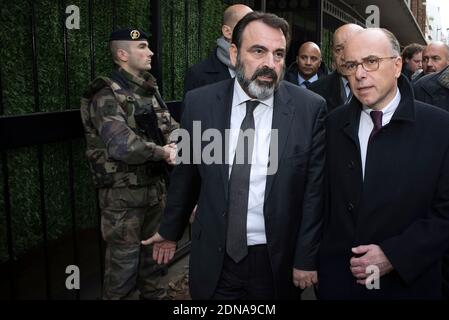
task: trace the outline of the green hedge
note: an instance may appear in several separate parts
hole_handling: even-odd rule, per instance
[[[216,39],[221,35],[221,23],[223,11],[226,6],[222,1],[214,0],[188,0],[184,1],[174,0],[167,0],[162,3],[163,71],[163,96],[168,101],[182,99],[184,76],[187,69],[191,65],[206,57],[214,47]],[[187,34],[186,31],[186,16],[185,9],[186,3],[188,8],[187,27]],[[186,55],[186,44],[188,49]],[[174,23],[172,29],[171,22]],[[172,65],[172,56],[174,62]]]
[[[80,10],[80,29],[67,30],[68,84],[68,108],[75,109],[79,107],[79,98],[92,77],[88,6],[88,0],[65,1],[61,6],[60,1],[48,0],[33,1],[20,0],[3,5],[0,12],[0,37],[1,77],[4,115],[28,114],[36,111],[34,88],[31,25],[31,9],[33,4],[36,18],[37,80],[39,110],[44,112],[61,111],[67,109],[64,59],[63,24],[66,18],[65,6],[76,5]],[[188,66],[207,56],[220,32],[221,16],[225,6],[221,0],[168,0],[161,2],[162,7],[163,77],[164,99],[169,100],[182,99],[184,74]],[[84,155],[85,147],[83,140],[45,145],[42,148],[44,187],[48,234],[50,240],[71,232],[72,214],[70,206],[69,157],[73,154],[74,174],[75,208],[78,228],[98,227],[95,193]],[[6,155],[9,178],[10,200],[12,214],[13,254],[16,259],[29,249],[39,245],[42,240],[42,230],[38,158],[38,146],[8,151]],[[112,66],[107,47],[107,39],[114,26],[112,1],[93,0],[94,75],[109,74]],[[116,23],[117,27],[138,26],[148,33],[150,30],[150,0],[116,0]],[[5,209],[3,184],[4,178],[2,169],[0,171],[0,263],[8,259],[6,240]],[[173,14],[173,29],[172,33],[169,16]],[[185,16],[185,1],[188,5],[188,17]],[[188,61],[186,57],[186,44],[188,44]],[[170,57],[173,53],[174,59],[172,66]],[[188,30],[184,29],[187,18]]]

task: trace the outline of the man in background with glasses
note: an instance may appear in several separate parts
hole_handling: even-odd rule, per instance
[[[440,299],[442,282],[441,275],[441,259],[449,244],[449,113],[414,100],[411,85],[401,74],[402,61],[399,44],[394,35],[385,29],[371,28],[358,33],[347,41],[344,51],[345,63],[343,68],[354,96],[347,107],[335,110],[327,119],[327,171],[328,191],[323,237],[320,247],[318,277],[320,281],[318,297],[322,299]]]

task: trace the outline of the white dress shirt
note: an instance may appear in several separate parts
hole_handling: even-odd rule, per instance
[[[374,126],[370,113],[373,110],[364,105],[360,118],[359,129],[358,134],[360,147],[363,176],[364,178],[365,170],[366,159],[368,144],[368,140]],[[401,100],[401,95],[399,89],[397,89],[396,95],[381,111],[383,112],[382,119],[382,127],[389,123]]]
[[[236,73],[235,70],[232,69],[228,67],[228,70],[230,74],[231,78],[235,78]]]
[[[273,111],[273,104],[274,98],[272,96],[265,100],[261,100],[261,103],[254,109],[255,133],[250,176],[247,223],[247,245],[266,244],[266,239],[264,218],[263,211],[265,191],[271,134]],[[228,154],[229,164],[229,177],[231,172],[241,124],[246,114],[246,101],[251,99],[243,90],[236,79],[234,86],[232,105],[230,128]]]
[[[309,81],[307,82],[312,83],[318,80],[318,75],[316,74],[309,79],[308,80],[304,79],[298,72],[298,82],[300,87],[307,88],[305,84],[304,83],[305,81]]]

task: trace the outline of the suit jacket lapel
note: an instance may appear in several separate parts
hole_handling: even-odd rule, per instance
[[[229,80],[224,90],[216,95],[217,99],[215,104],[213,108],[213,123],[212,128],[215,128],[219,130],[222,138],[222,164],[219,165],[222,177],[222,184],[224,188],[225,199],[227,200],[228,191],[229,169],[227,149],[228,149],[227,143],[228,141],[228,131],[226,130],[230,128],[231,109],[232,105],[234,84],[234,80]]]
[[[345,118],[347,120],[343,124],[342,129],[347,136],[353,141],[357,148],[360,155],[360,147],[358,135],[359,126],[361,113],[361,106],[360,102],[356,99],[352,99],[350,103],[345,106],[347,115]]]
[[[337,88],[337,90],[331,88],[327,89],[332,92],[332,94],[329,98],[329,104],[333,106],[334,109],[338,106],[342,105],[344,102],[341,97],[341,91],[342,89],[341,82],[339,74],[335,71],[332,75],[333,79],[333,84],[334,88]]]
[[[358,134],[361,114],[362,107],[360,102],[354,97],[349,104],[342,107],[345,108],[346,116],[344,117],[345,121],[342,123],[342,127],[341,129],[344,133],[354,144],[354,148],[347,150],[341,149],[345,152],[349,152],[356,160],[358,164],[357,168],[361,169],[355,172],[355,176],[348,176],[350,183],[355,190],[353,196],[359,198],[356,194],[361,194],[363,189],[363,175],[362,170],[360,145],[359,138]],[[357,219],[356,211],[354,210],[351,215],[352,221],[355,223]]]
[[[273,112],[272,129],[278,129],[278,137],[277,141],[271,137],[270,146],[270,153],[276,146],[273,144],[277,144],[278,155],[276,161],[278,161],[278,167],[280,164],[280,160],[282,157],[290,130],[293,118],[293,114],[294,112],[292,106],[290,105],[291,97],[282,82],[281,82],[280,86],[274,95]],[[266,186],[265,193],[265,203],[266,203],[274,181],[276,174],[272,174],[267,176]]]

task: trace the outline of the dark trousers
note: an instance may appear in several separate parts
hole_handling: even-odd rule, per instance
[[[248,246],[248,254],[240,263],[235,263],[229,256],[225,255],[222,272],[216,290],[212,299],[215,300],[270,300],[275,298],[273,276],[266,245]]]

